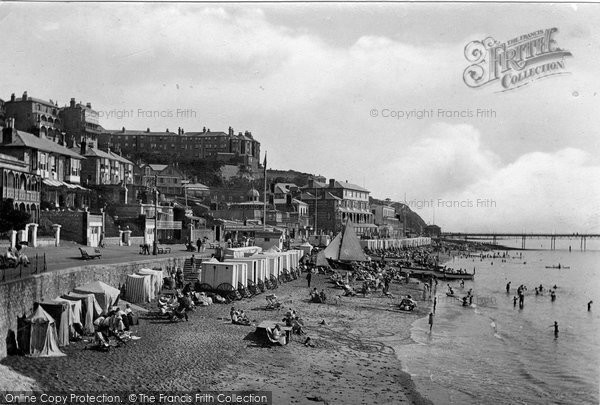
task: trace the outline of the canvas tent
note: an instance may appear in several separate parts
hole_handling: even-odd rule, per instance
[[[126,297],[129,302],[136,303],[143,303],[150,302],[153,297],[153,284],[151,280],[152,276],[148,274],[149,275],[127,275],[126,284]]]
[[[159,294],[163,287],[164,278],[164,274],[162,270],[155,270],[146,268],[142,268],[136,273],[139,275],[151,275],[151,292],[150,299],[153,299]]]
[[[19,349],[27,356],[36,357],[49,357],[64,356],[65,354],[61,352],[58,346],[58,341],[56,328],[54,319],[44,310],[42,306],[38,306],[29,317],[18,318],[18,330],[17,337]]]
[[[63,302],[59,302],[52,300],[40,302],[34,303],[34,311],[38,306],[42,306],[45,311],[54,319],[56,327],[58,343],[59,346],[65,346],[69,345],[70,337],[70,326],[69,322],[71,317],[71,306],[67,303]]]
[[[108,313],[111,307],[115,305],[118,301],[119,296],[120,292],[118,289],[108,285],[100,281],[95,281],[85,285],[74,288],[74,292],[82,294],[87,294],[91,293],[94,294],[100,306],[102,313],[104,314]]]
[[[73,337],[84,333],[83,329],[82,316],[82,302],[79,300],[68,300],[61,297],[57,297],[52,301],[59,302],[65,302],[71,306],[69,321],[70,335]]]
[[[62,296],[62,298],[73,301],[78,301],[82,302],[82,306],[83,316],[82,315],[83,327],[84,333],[88,334],[92,334],[96,331],[93,324],[95,318],[101,315],[102,310],[96,299],[94,294],[90,293],[82,294],[71,292],[67,294]]]

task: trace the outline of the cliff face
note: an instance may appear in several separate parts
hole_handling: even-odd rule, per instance
[[[370,199],[371,204],[388,204],[395,208],[397,215],[401,222],[406,218],[407,230],[416,233],[421,234],[423,231],[426,225],[425,221],[416,213],[410,209],[407,205],[400,202],[388,201],[381,200],[374,198]]]

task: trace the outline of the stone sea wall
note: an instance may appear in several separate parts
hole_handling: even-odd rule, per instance
[[[117,288],[124,283],[128,274],[132,274],[142,268],[165,268],[175,266],[183,266],[184,257],[172,258],[158,258],[118,264],[88,264],[78,267],[44,273],[0,284],[0,331],[2,335],[0,341],[0,359],[7,357],[7,343],[9,336],[16,336],[17,330],[17,317],[31,314],[34,302],[52,299],[73,290],[75,287],[99,280]]]

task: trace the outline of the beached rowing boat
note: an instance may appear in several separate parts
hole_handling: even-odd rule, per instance
[[[550,269],[570,269],[570,266],[563,266],[559,265],[555,266],[554,265],[552,266],[545,266],[545,268]]]
[[[408,267],[402,267],[402,271],[406,272],[410,272],[411,276],[416,278],[423,277],[432,277],[434,276],[439,279],[446,280],[473,280],[475,273],[465,273],[453,272],[445,271],[442,267],[438,266],[437,268]]]

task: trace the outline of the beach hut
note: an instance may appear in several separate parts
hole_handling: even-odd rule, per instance
[[[200,290],[215,291],[224,295],[231,293],[237,298],[242,298],[238,291],[239,282],[244,289],[247,285],[247,264],[235,262],[220,262],[214,259],[200,263],[201,268],[200,279]]]
[[[293,248],[298,250],[302,252],[301,253],[300,258],[301,258],[305,255],[310,256],[311,252],[312,252],[313,246],[308,242],[303,242],[305,243],[293,245]]]
[[[266,267],[266,259],[255,256],[250,257],[231,259],[226,260],[225,262],[233,262],[246,263],[248,264],[247,275],[249,280],[254,283],[259,283],[260,281],[264,281],[265,277]]]
[[[132,275],[127,275],[126,282],[126,297],[129,302],[134,303],[143,303],[150,302],[153,297],[153,294],[155,286],[152,282],[152,277],[150,274],[146,275],[141,275],[136,274]]]
[[[58,346],[68,346],[70,338],[70,330],[71,308],[70,304],[52,300],[40,302],[34,302],[34,311],[40,306],[54,319],[56,327]]]
[[[85,285],[74,288],[74,292],[82,294],[87,294],[91,293],[94,294],[101,308],[102,314],[108,313],[111,307],[115,305],[118,301],[120,292],[118,289],[108,285],[100,281],[95,281]]]
[[[259,246],[246,246],[248,247],[225,248],[223,252],[224,256],[224,259],[228,259],[248,257],[258,253],[262,252],[262,248]]]
[[[75,301],[81,301],[82,305],[83,317],[82,317],[84,333],[88,334],[92,334],[96,331],[93,324],[95,318],[101,315],[102,310],[95,297],[95,295],[90,293],[86,294],[82,294],[71,292],[61,297],[64,299]]]
[[[18,318],[17,339],[19,348],[25,355],[33,357],[49,357],[66,356],[59,349],[55,320],[39,304],[32,314],[28,317]]]
[[[162,270],[158,270],[146,268],[142,268],[136,273],[139,275],[151,275],[151,288],[152,286],[151,292],[150,299],[154,299],[161,291],[163,287],[164,279],[164,274]]]

